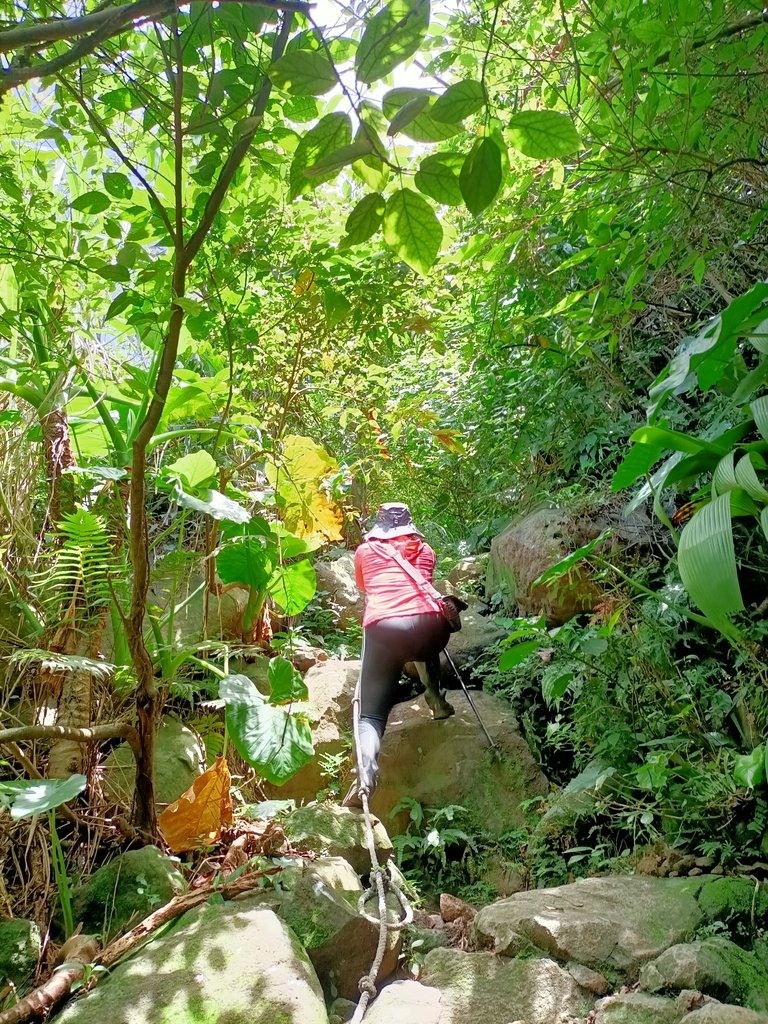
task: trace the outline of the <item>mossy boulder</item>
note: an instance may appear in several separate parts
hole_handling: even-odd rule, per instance
[[[362,812],[329,803],[313,803],[292,811],[284,821],[285,835],[294,850],[330,857],[343,857],[358,874],[367,874],[371,867],[366,840],[365,822]],[[391,858],[393,847],[386,830],[379,820],[374,823],[374,841],[379,862],[384,863]]]
[[[619,876],[583,879],[569,885],[519,893],[481,909],[473,925],[478,944],[491,946],[498,955],[514,956],[535,949],[562,962],[574,961],[600,971],[610,978],[634,981],[642,964],[692,935],[704,917],[695,899],[703,883],[701,878],[658,879]]]
[[[752,879],[735,876],[711,878],[702,888],[698,896],[698,902],[707,921],[724,922],[734,934],[745,933],[753,928],[753,924],[759,928],[768,926],[768,886],[765,882],[756,884]]]
[[[188,912],[172,929],[144,946],[132,957],[116,966],[94,991],[70,1005],[59,1019],[60,1024],[253,1024],[327,1024],[328,1019],[320,985],[305,951],[288,927],[272,911],[249,900],[227,903],[210,903]]]
[[[678,1024],[768,1024],[768,1016],[737,1006],[715,1002],[708,1002],[703,1006],[687,1014],[680,1020]]]
[[[82,922],[85,933],[100,933],[106,940],[142,919],[186,888],[186,883],[175,862],[164,856],[158,848],[150,846],[120,855],[98,870],[73,892],[73,907],[75,923]]]
[[[5,981],[11,981],[21,993],[25,991],[33,977],[41,951],[41,937],[39,929],[34,922],[23,919],[0,921],[0,989]]]
[[[156,742],[154,776],[155,798],[158,805],[166,805],[178,799],[204,770],[205,756],[199,738],[196,733],[175,718],[164,718],[159,725]],[[109,798],[125,806],[130,806],[133,800],[135,776],[135,758],[128,743],[124,743],[112,750],[105,759],[103,770],[104,789]]]
[[[655,992],[669,990],[696,989],[716,998],[740,1004],[755,1011],[768,1012],[768,967],[752,952],[741,948],[726,938],[715,936],[696,942],[675,945],[666,950],[657,958],[643,967],[640,976],[641,988]]]
[[[456,713],[448,719],[434,721],[423,697],[397,704],[391,712],[381,748],[379,785],[371,801],[372,809],[394,834],[405,833],[410,823],[407,809],[393,816],[393,811],[405,793],[427,807],[438,807],[452,804],[467,807],[478,827],[497,837],[526,822],[520,804],[548,793],[548,784],[520,733],[515,716],[506,702],[490,693],[476,692],[473,697],[476,707],[497,747],[496,753],[489,751],[487,741],[464,694],[458,691],[449,696]]]
[[[640,992],[633,992],[610,996],[601,1000],[596,1006],[594,1024],[676,1024],[680,1017],[680,1011],[675,1000]]]
[[[377,949],[379,928],[358,913],[358,900],[363,891],[362,883],[350,864],[340,856],[298,863],[280,874],[280,886],[258,898],[260,902],[274,910],[294,932],[309,955],[328,1001],[337,997],[359,999],[359,979],[369,971]],[[389,931],[378,978],[379,982],[386,980],[396,969],[402,944],[401,931]],[[399,907],[392,902],[393,920],[397,920]],[[375,902],[368,909],[375,912]]]

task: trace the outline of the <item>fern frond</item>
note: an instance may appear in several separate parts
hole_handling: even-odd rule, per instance
[[[52,567],[37,579],[41,604],[48,615],[57,614],[62,618],[69,618],[75,615],[80,619],[94,617],[110,600],[109,581],[114,569],[114,559],[105,525],[101,517],[83,508],[79,508],[65,516],[59,524],[59,532],[63,539],[62,545],[52,556]]]
[[[17,651],[8,659],[14,666],[23,667],[31,663],[39,664],[48,671],[64,673],[86,671],[95,677],[106,679],[114,672],[115,668],[113,664],[81,656],[64,654],[46,650],[33,648]]]

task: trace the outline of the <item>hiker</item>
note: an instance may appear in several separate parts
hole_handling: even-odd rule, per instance
[[[362,807],[360,789],[364,788],[370,798],[378,779],[378,754],[390,711],[397,701],[399,680],[405,663],[415,661],[426,690],[426,701],[436,720],[454,715],[454,708],[446,700],[440,685],[440,655],[451,633],[439,602],[440,596],[431,585],[436,554],[413,523],[408,506],[401,503],[387,503],[379,507],[373,527],[355,553],[356,582],[366,599],[363,623],[364,641],[360,682],[359,757],[360,776],[350,789],[343,802],[345,806]]]

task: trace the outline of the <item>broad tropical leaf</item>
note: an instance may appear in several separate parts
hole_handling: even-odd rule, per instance
[[[502,179],[502,167],[501,152],[493,139],[485,138],[477,141],[463,163],[459,178],[460,189],[465,203],[470,212],[477,215],[490,205],[498,192]]]
[[[372,236],[381,227],[385,208],[385,201],[381,193],[375,192],[364,197],[355,207],[347,218],[345,225],[346,234],[343,241],[348,245],[354,245],[362,243]]]
[[[196,779],[190,787],[173,803],[168,806],[158,817],[158,825],[169,848],[174,852],[180,852],[214,844],[219,838],[222,826],[232,823],[231,776],[224,756],[219,756],[211,767]]]
[[[363,82],[370,84],[384,77],[400,64],[414,54],[419,47],[429,25],[430,11],[430,0],[392,0],[386,7],[373,17],[366,27],[356,53],[356,70],[358,78]]]
[[[295,96],[317,96],[328,92],[337,82],[334,68],[324,51],[293,50],[282,57],[270,67],[269,76],[274,84]]]
[[[84,790],[87,784],[87,777],[76,773],[67,779],[43,780],[17,780],[0,783],[0,800],[10,807],[11,818],[17,820],[46,812],[72,800]]]
[[[744,608],[738,577],[731,520],[731,494],[726,492],[698,510],[681,532],[678,552],[678,565],[683,584],[694,602],[713,623],[720,625],[727,621],[728,617]]]
[[[424,158],[414,178],[414,183],[419,191],[443,205],[460,206],[464,201],[459,180],[459,174],[466,158],[460,153],[439,153]]]
[[[404,188],[393,194],[387,202],[383,224],[385,241],[393,248],[403,261],[423,276],[435,262],[442,243],[443,230],[430,205],[414,191]]]
[[[437,121],[452,123],[457,123],[482,109],[486,102],[486,96],[484,88],[480,82],[468,80],[451,85],[436,101],[430,111],[432,118]]]
[[[247,677],[232,674],[220,682],[220,697],[225,701],[227,728],[232,741],[241,757],[272,784],[281,785],[310,760],[314,752],[310,725],[305,716],[287,712],[284,708],[269,704]]]
[[[296,149],[289,173],[290,197],[295,198],[303,192],[321,182],[334,176],[338,168],[330,170],[321,176],[315,176],[311,180],[305,175],[306,170],[324,158],[350,144],[352,140],[352,130],[349,116],[343,113],[335,112],[325,116],[303,136]]]
[[[581,147],[581,140],[569,116],[552,110],[524,110],[513,116],[508,125],[512,145],[526,155],[536,159],[546,159],[566,156],[576,153]]]
[[[284,614],[291,616],[296,615],[303,611],[315,595],[317,585],[316,572],[310,561],[305,558],[300,561],[276,566],[268,585],[268,590],[275,602]]]

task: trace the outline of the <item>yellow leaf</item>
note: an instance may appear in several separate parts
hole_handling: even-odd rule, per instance
[[[437,430],[432,432],[435,439],[449,450],[457,454],[466,455],[466,450],[462,444],[457,440],[457,432],[447,429]]]
[[[329,477],[338,471],[338,465],[321,446],[316,444],[311,438],[293,435],[285,438],[280,464],[267,464],[266,471],[269,481],[275,488],[286,528],[300,537],[324,541],[337,541],[342,539],[342,527],[343,521],[341,511],[329,497],[325,485]]]
[[[294,289],[294,293],[298,296],[302,295],[309,291],[314,287],[316,275],[314,271],[310,269],[304,269],[298,276]]]
[[[214,843],[219,839],[221,827],[232,822],[231,780],[226,760],[221,755],[208,770],[198,777],[189,789],[175,802],[167,807],[158,817],[158,825],[169,848],[175,853]]]

